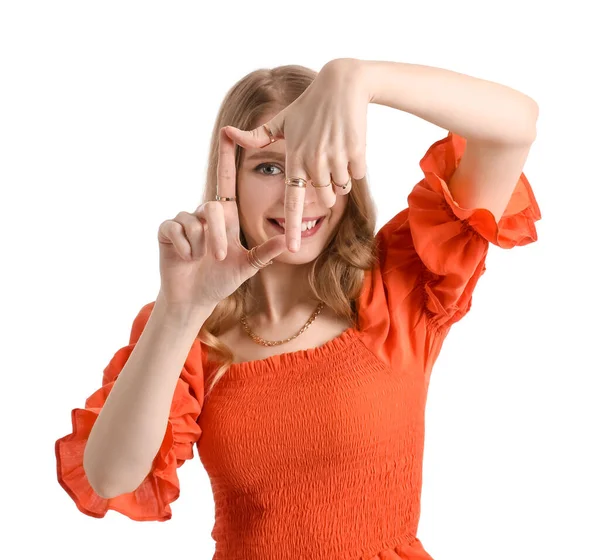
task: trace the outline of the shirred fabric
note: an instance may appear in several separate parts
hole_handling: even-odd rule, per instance
[[[196,340],[185,365],[173,415],[153,471],[135,493],[107,501],[91,496],[80,465],[84,441],[111,385],[107,385],[98,398],[73,412],[84,424],[68,447],[56,444],[60,480],[82,512],[99,517],[112,508],[134,519],[163,521],[171,517],[168,504],[180,495],[174,467],[191,457],[194,441],[211,483],[215,504],[215,523],[211,534],[216,544],[213,560],[253,560],[303,558],[335,560],[433,560],[417,536],[420,513],[425,408],[431,371],[450,327],[468,312],[476,283],[483,272],[489,242],[505,249],[537,240],[534,224],[541,216],[528,181],[522,173],[505,213],[497,225],[489,210],[460,208],[446,186],[462,155],[465,141],[451,133],[431,146],[420,163],[425,176],[408,195],[408,207],[394,216],[377,234],[378,262],[365,275],[362,290],[357,302],[358,324],[320,347],[274,355],[262,360],[233,364],[203,403],[203,379],[218,365],[206,360]],[[112,381],[129,353],[123,353],[104,383]],[[136,320],[140,334],[152,304]],[[177,434],[177,444],[170,444],[170,433]]]
[[[202,434],[197,420],[201,410],[200,404],[203,394],[203,380],[200,356],[200,340],[195,340],[176,386],[165,436],[153,464],[150,474],[134,492],[121,495],[111,499],[104,499],[93,491],[83,469],[83,452],[91,430],[118,376],[131,354],[150,316],[154,301],[143,307],[133,322],[129,344],[117,351],[103,373],[102,386],[86,400],[84,409],[76,408],[71,413],[73,432],[55,441],[58,481],[83,513],[95,517],[103,517],[110,508],[138,521],[156,520],[163,521],[170,519],[172,514],[169,504],[179,497],[179,483],[176,469],[193,456],[193,446]]]

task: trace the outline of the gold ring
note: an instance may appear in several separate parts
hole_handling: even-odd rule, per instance
[[[339,185],[332,180],[333,185],[334,185],[339,188],[344,189],[348,188],[348,187],[351,183],[351,176],[344,185]]]
[[[286,186],[298,187],[302,188],[306,188],[307,182],[307,180],[302,178],[296,177],[289,177],[291,178],[286,178],[285,182]]]
[[[253,246],[247,254],[247,258],[250,265],[257,269],[261,269],[265,268],[270,265],[273,264],[273,260],[269,261],[268,263],[264,263],[256,256],[256,252],[257,246]]]
[[[315,188],[326,188],[331,187],[331,182],[326,185],[322,186],[319,186],[315,184],[311,181],[311,182]]]
[[[275,142],[276,140],[271,130],[267,124],[263,124],[262,126],[266,131],[269,136],[270,140],[270,142],[264,146],[261,146],[261,148],[263,148]]]

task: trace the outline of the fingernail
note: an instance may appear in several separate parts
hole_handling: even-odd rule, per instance
[[[293,240],[291,243],[290,247],[292,251],[297,251],[299,248],[299,243],[297,240]]]

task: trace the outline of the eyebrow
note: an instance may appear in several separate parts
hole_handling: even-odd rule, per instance
[[[245,159],[248,161],[264,159],[275,159],[280,161],[285,162],[285,154],[280,152],[266,150],[264,151],[256,152]]]

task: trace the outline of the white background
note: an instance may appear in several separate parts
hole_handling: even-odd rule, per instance
[[[428,402],[420,540],[436,560],[600,559],[599,527],[598,394],[598,267],[599,143],[597,30],[588,2],[574,1],[551,7],[540,2],[328,2],[33,2],[3,1],[0,10],[0,158],[2,270],[1,411],[3,537],[0,554],[7,558],[212,558],[214,509],[209,480],[197,456],[179,469],[182,496],[172,504],[173,518],[167,523],[137,523],[111,510],[102,520],[83,515],[56,481],[54,442],[71,431],[70,415],[100,384],[104,367],[117,349],[127,344],[132,320],[143,305],[155,299],[159,288],[157,229],[161,222],[182,210],[193,211],[201,201],[210,133],[220,101],[233,83],[254,69],[296,63],[318,70],[329,60],[341,57],[408,62],[440,67],[505,84],[534,98],[540,107],[537,138],[524,169],[542,211],[536,243],[506,251],[490,245],[486,271],[476,290],[471,311],[449,334],[433,372]],[[367,173],[378,208],[378,228],[407,205],[407,195],[422,176],[418,160],[447,131],[410,114],[383,106],[369,105]]]

